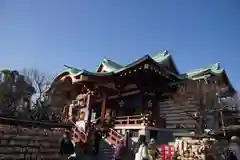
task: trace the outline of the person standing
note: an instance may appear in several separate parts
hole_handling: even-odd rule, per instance
[[[146,136],[144,135],[140,135],[139,140],[138,138],[138,142],[135,153],[136,153],[135,156],[135,160],[152,160],[152,159],[148,152],[148,146],[146,140]]]
[[[123,157],[126,159],[134,159],[133,150],[133,145],[132,136],[131,132],[126,132],[123,139],[125,147],[125,152]]]
[[[228,160],[240,160],[240,137],[236,136],[232,136],[234,137],[231,137],[230,143],[228,148],[225,154],[225,159]]]
[[[98,130],[95,131],[94,142],[93,149],[94,153],[93,151],[94,155],[98,155],[99,151],[99,147],[102,136],[101,132]]]
[[[125,144],[123,138],[116,147],[114,156],[114,160],[124,160],[124,158],[123,157],[126,150],[126,146],[123,144]]]
[[[148,143],[149,153],[153,160],[157,159],[157,158],[160,154],[159,150],[156,148],[155,149],[156,145],[155,147],[156,143],[156,142],[154,138],[151,138],[149,144]]]
[[[62,160],[67,160],[69,156],[74,154],[75,153],[75,149],[73,144],[71,140],[70,132],[68,131],[66,131],[61,141],[60,150],[60,154],[62,158]]]
[[[132,136],[131,135],[129,132],[126,132],[126,133],[122,139],[120,141],[115,150],[114,159],[117,160],[126,160],[131,159],[131,145],[132,147],[131,142],[132,142],[131,139]]]

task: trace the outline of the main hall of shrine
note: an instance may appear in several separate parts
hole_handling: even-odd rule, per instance
[[[114,122],[111,128],[120,134],[124,134],[125,130],[131,130],[134,136],[141,134],[145,134],[151,137],[159,131],[187,129],[190,130],[196,128],[196,121],[190,118],[186,113],[193,113],[199,110],[199,108],[215,108],[219,105],[215,96],[208,96],[204,99],[204,103],[201,102],[194,92],[199,92],[196,84],[182,91],[188,93],[188,97],[184,99],[182,94],[177,94],[183,85],[202,81],[209,84],[214,84],[215,88],[227,88],[230,96],[234,95],[235,91],[229,80],[225,70],[220,67],[219,63],[211,65],[185,73],[179,73],[171,55],[165,51],[154,55],[146,55],[130,64],[123,66],[108,59],[103,59],[97,68],[95,72],[93,72],[68,66],[60,73],[56,76],[51,89],[51,96],[52,107],[57,110],[61,109],[64,116],[82,128],[83,132],[86,132],[90,122],[97,121],[102,124],[108,117],[112,117]],[[212,125],[219,124],[219,119],[212,115],[211,119]],[[175,99],[182,99],[189,103],[183,103]],[[205,91],[213,89],[205,88]]]

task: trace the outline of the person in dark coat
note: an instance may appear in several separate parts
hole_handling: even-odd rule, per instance
[[[75,149],[73,144],[71,140],[70,132],[68,131],[66,131],[61,141],[60,152],[61,155],[63,160],[68,159],[69,156],[75,153]]]
[[[128,131],[125,135],[120,141],[116,148],[115,153],[115,160],[119,160],[132,159],[130,158],[134,155],[131,154],[132,145],[132,141],[131,138],[132,136]]]
[[[125,145],[125,143],[124,139],[122,139],[117,146],[115,150],[114,159],[117,160],[124,160],[124,158],[123,157],[127,149]]]
[[[240,137],[236,136],[232,136],[234,137],[231,137],[230,143],[227,150],[225,154],[225,159],[228,160],[240,160]]]
[[[102,136],[101,132],[98,130],[95,132],[94,140],[94,144],[93,147],[95,156],[96,155],[98,155],[99,151],[99,147]]]

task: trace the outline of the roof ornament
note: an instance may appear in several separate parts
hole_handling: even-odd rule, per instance
[[[149,100],[147,105],[148,105],[149,108],[153,107],[152,106],[152,102],[153,101]]]
[[[167,55],[169,53],[168,50],[164,50],[163,55]]]

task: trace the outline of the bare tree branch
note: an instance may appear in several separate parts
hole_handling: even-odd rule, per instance
[[[36,69],[24,69],[23,72],[23,74],[26,80],[29,84],[33,86],[36,92],[34,95],[35,101],[42,100],[44,100],[45,96],[45,92],[49,89],[51,83],[50,80],[49,76],[48,76],[44,73],[40,72]]]
[[[215,107],[217,102],[217,98],[216,93],[219,91],[218,86],[215,81],[209,81],[205,79],[201,80],[189,80],[184,82],[184,83],[177,85],[176,89],[176,93],[172,94],[171,100],[175,103],[180,105],[184,105],[187,107],[191,101],[194,101],[198,107],[197,106],[196,111],[195,113],[191,112],[191,113],[186,111],[185,114],[189,116],[192,119],[196,121],[196,131],[199,132],[203,133],[204,128],[205,130],[206,121],[206,117],[208,113],[209,110],[214,108]]]
[[[41,72],[36,69],[24,69],[23,72],[22,72],[28,84],[32,86],[35,90],[35,94],[32,97],[32,103],[35,110],[35,112],[42,112],[40,113],[34,113],[36,114],[40,114],[39,117],[41,120],[44,116],[48,116],[50,108],[46,103],[47,99],[46,94],[46,92],[49,88],[51,83],[50,80],[49,76],[44,73]]]

